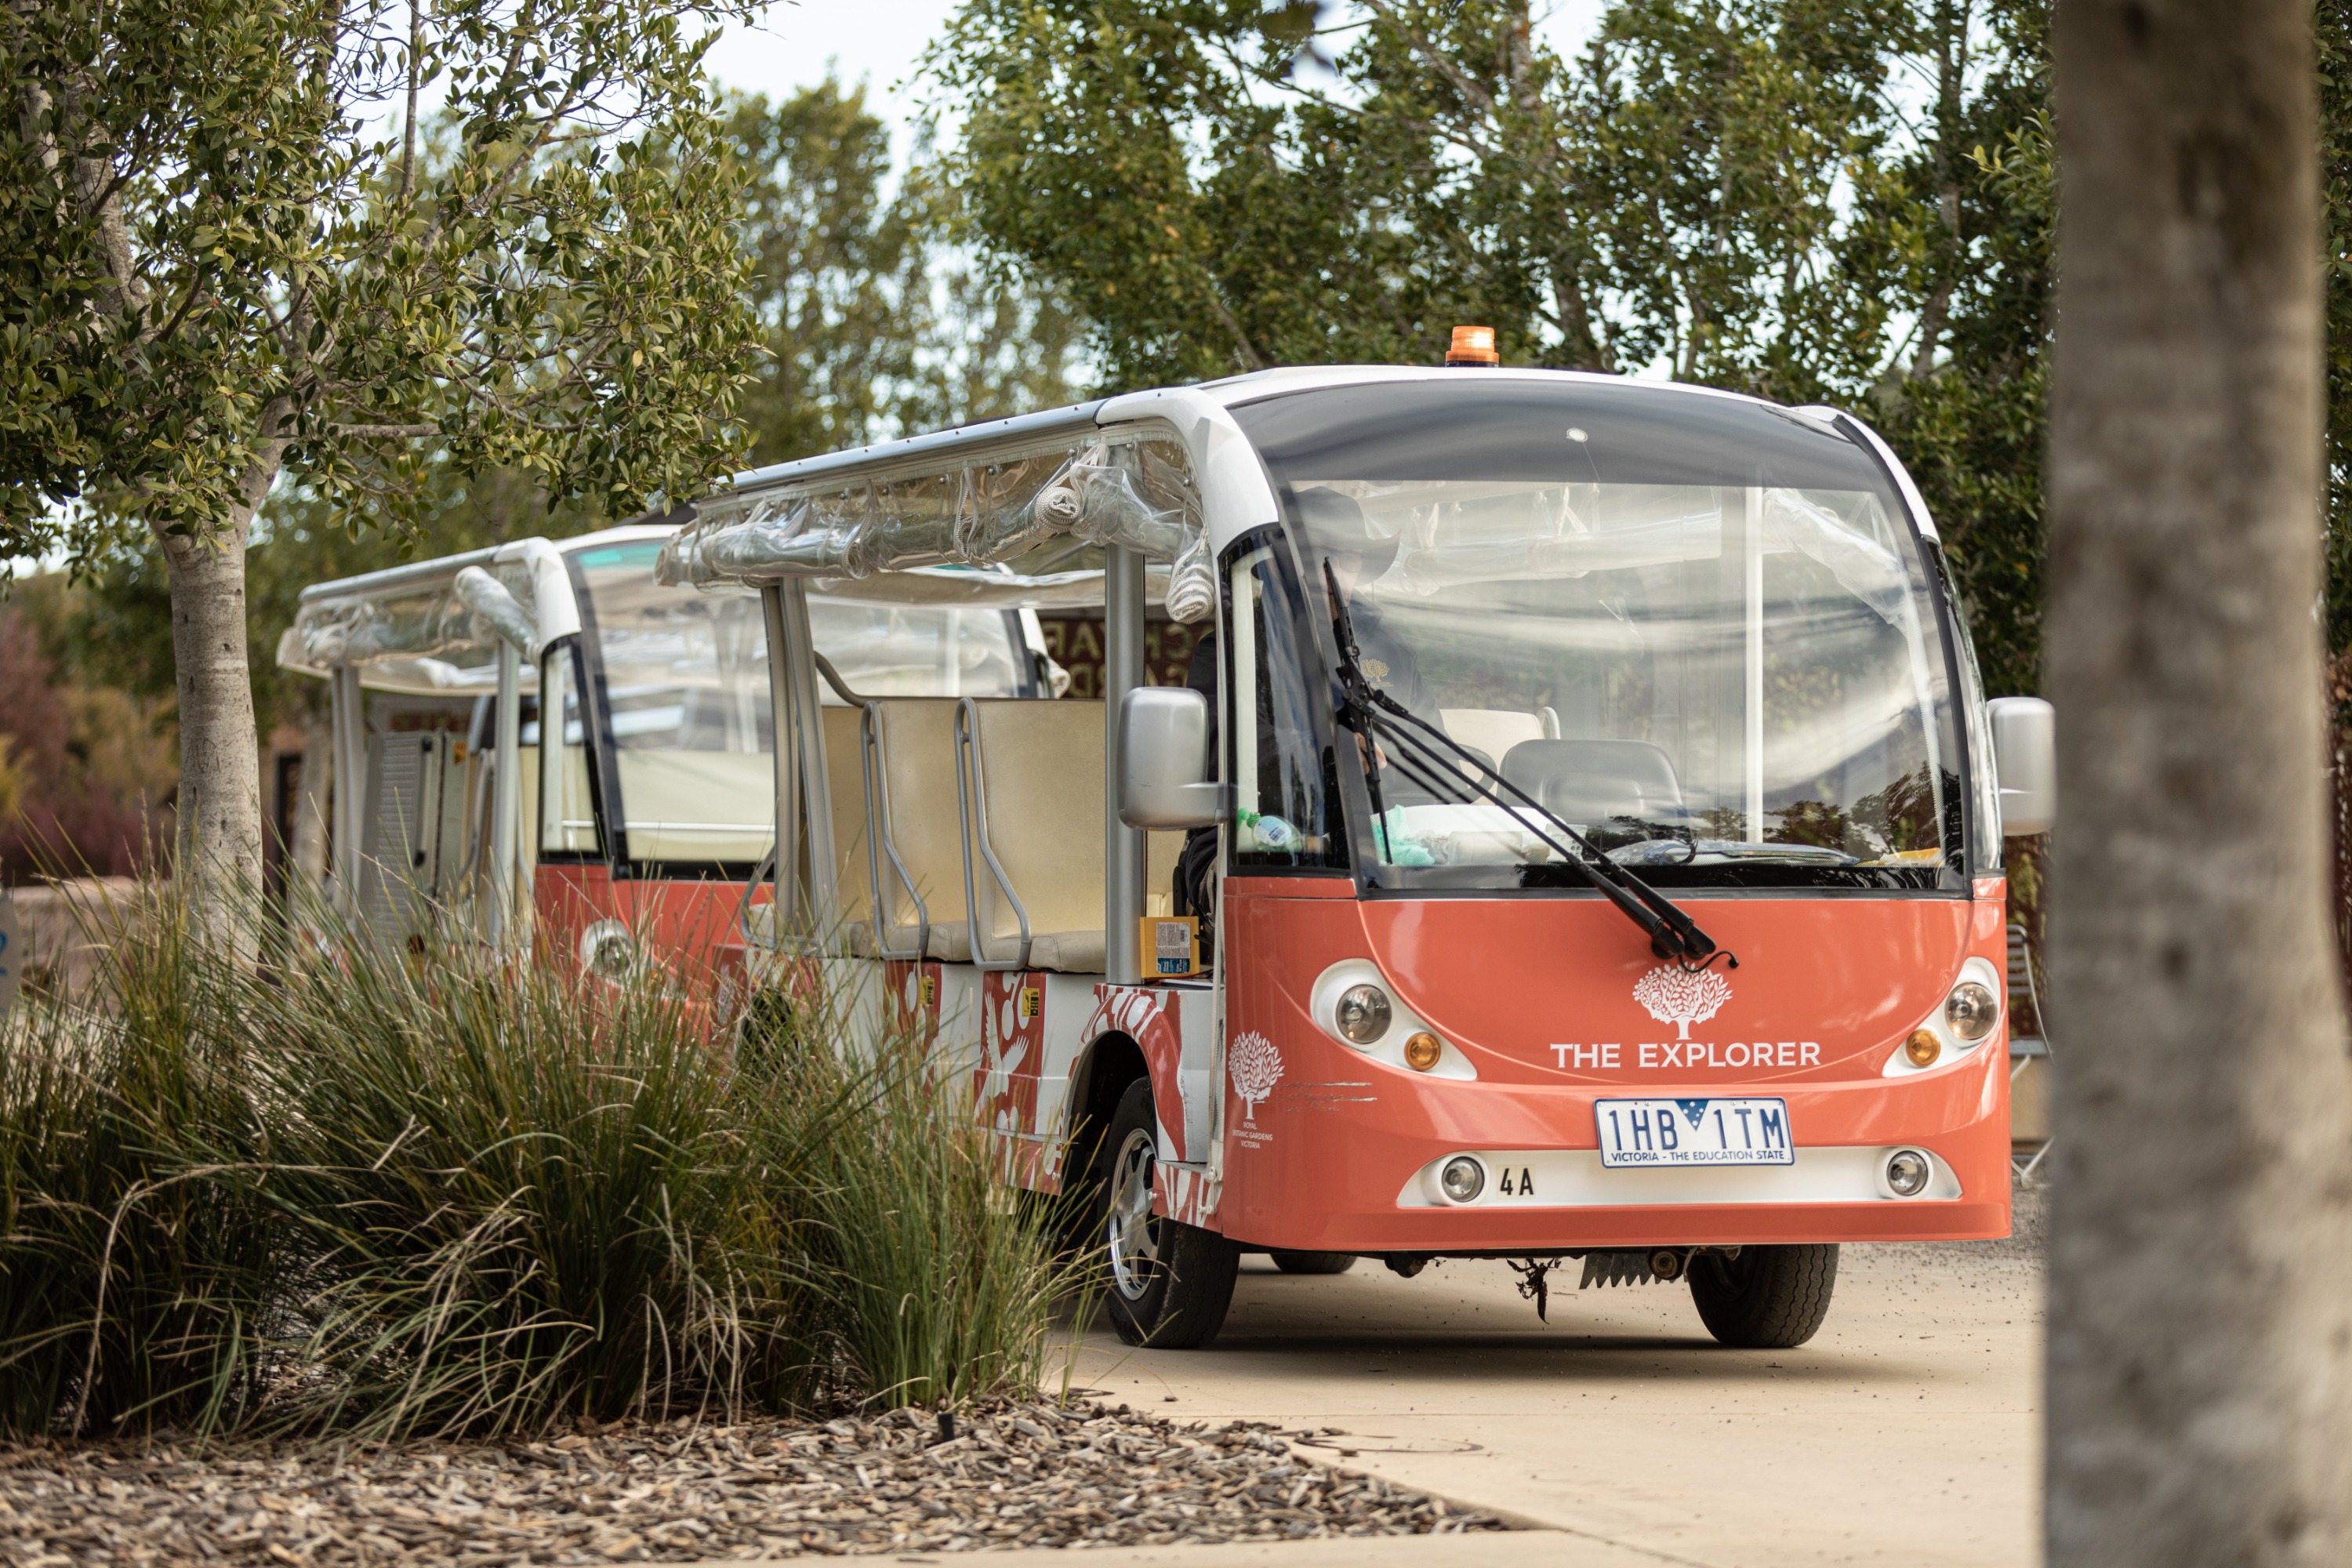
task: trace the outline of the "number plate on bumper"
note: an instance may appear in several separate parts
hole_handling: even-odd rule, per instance
[[[1776,1098],[1603,1099],[1595,1102],[1601,1164],[1608,1168],[1683,1165],[1790,1165],[1795,1162],[1785,1100]]]

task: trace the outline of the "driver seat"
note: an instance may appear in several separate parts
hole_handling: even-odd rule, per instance
[[[1509,748],[1501,765],[1504,777],[1557,816],[1570,823],[1598,823],[1622,816],[1649,821],[1675,821],[1683,816],[1684,799],[1672,761],[1659,746],[1641,741],[1584,739],[1526,740]]]

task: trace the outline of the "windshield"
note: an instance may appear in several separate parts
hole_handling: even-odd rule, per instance
[[[1016,648],[1017,615],[998,608],[971,608],[811,597],[809,601],[811,633],[814,647],[832,662],[852,691],[863,696],[962,696],[1002,697],[1029,695],[1034,681],[1023,679],[1031,662],[1024,648]],[[828,684],[820,684],[821,700],[830,704],[840,701]]]
[[[1747,402],[1663,388],[1561,380],[1400,383],[1295,395],[1235,410],[1274,471],[1315,588],[1329,563],[1370,681],[1647,879],[1664,886],[1961,886],[1961,768],[1952,733],[1948,670],[1922,557],[1874,461],[1825,424]],[[1382,809],[1370,840],[1391,884],[1581,885],[1530,829],[1539,814],[1483,802],[1381,748],[1366,779]]]
[[[663,586],[653,576],[659,539],[584,549],[572,557],[585,588],[583,626],[596,646],[591,681],[601,676],[626,854],[632,861],[748,867],[766,853],[773,838],[772,716],[762,606],[751,589]],[[1015,617],[1005,610],[869,604],[810,598],[812,638],[853,689],[867,695],[1024,695]],[[578,744],[577,720],[567,725],[567,741]]]

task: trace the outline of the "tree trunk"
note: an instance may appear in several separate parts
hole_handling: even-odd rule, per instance
[[[219,933],[240,930],[247,922],[218,920],[239,910],[241,900],[257,896],[262,884],[263,857],[257,736],[247,645],[246,558],[251,510],[242,508],[236,524],[204,538],[158,534],[168,569],[179,715],[181,769],[175,875],[195,889],[209,922]],[[234,938],[242,950],[250,944],[250,933]]]
[[[2064,819],[2056,836],[2050,931],[2056,1100],[2048,1384],[2048,1545],[2053,1565],[2341,1564],[2352,1550],[2352,1084],[2329,917],[2319,637],[2321,355],[2315,96],[2308,0],[2066,0],[2054,27],[2061,180],[2059,330],[2053,383],[2048,687],[2058,707]]]

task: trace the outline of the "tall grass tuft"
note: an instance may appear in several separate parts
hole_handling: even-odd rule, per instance
[[[0,1430],[100,1435],[125,1426],[167,1424],[203,1431],[233,1425],[252,1414],[261,1389],[266,1331],[283,1273],[279,1231],[262,1199],[238,1173],[260,1159],[261,1131],[245,1091],[238,1049],[246,988],[207,958],[180,901],[150,886],[127,901],[83,910],[84,940],[110,942],[110,955],[86,993],[26,998],[0,1026]]]
[[[420,956],[351,941],[294,952],[266,1010],[269,1043],[252,1072],[277,1133],[269,1183],[320,1284],[304,1303],[303,1361],[325,1373],[288,1411],[306,1424],[380,1433],[503,1432],[559,1420],[782,1407],[805,1396],[816,1373],[811,1313],[784,1259],[784,1237],[772,1197],[792,1148],[759,1133],[767,1108],[744,1094],[698,1001],[656,983],[615,987],[565,965],[530,962],[468,945],[437,947]]]
[[[737,1029],[700,994],[655,970],[621,986],[585,974],[562,952],[533,958],[454,938],[410,949],[373,942],[319,909],[266,967],[218,956],[169,889],[151,889],[109,949],[93,994],[26,1007],[0,1037],[0,1424],[18,1434],[140,1424],[350,1432],[372,1437],[526,1432],[572,1419],[781,1411],[835,1402],[935,1403],[1034,1390],[1066,1268],[1049,1257],[1050,1217],[1014,1203],[964,1087],[903,1041],[859,1051],[821,998],[764,1011],[740,1062]]]
[[[813,1297],[823,1301],[841,1384],[873,1404],[927,1405],[1034,1391],[1048,1353],[1051,1306],[1077,1282],[1076,1264],[1055,1257],[1060,1206],[1019,1204],[992,1138],[971,1118],[969,1077],[906,1037],[887,1038],[852,1060],[827,1046],[840,1033],[814,1010],[771,1045],[782,1058],[772,1065],[773,1131],[802,1157],[780,1163],[797,1178],[784,1192],[793,1214],[793,1267]]]

